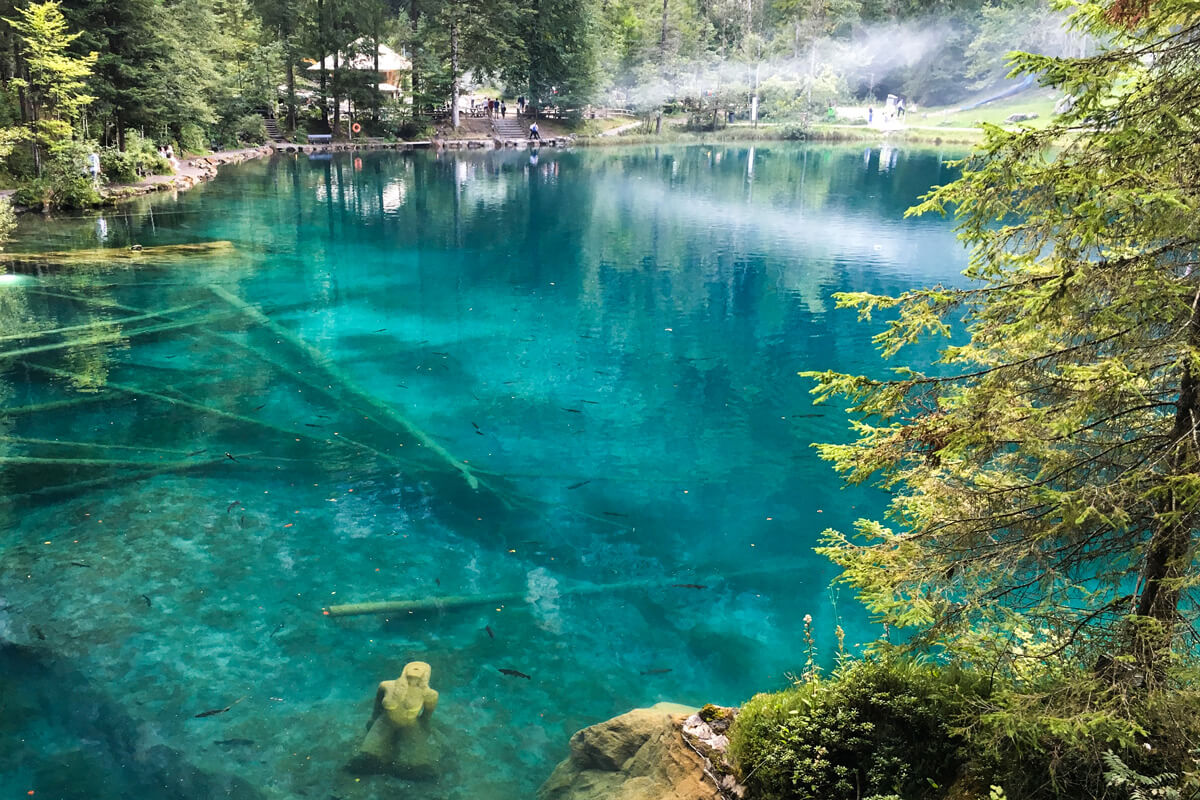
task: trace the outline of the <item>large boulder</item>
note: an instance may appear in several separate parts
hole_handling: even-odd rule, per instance
[[[555,770],[539,791],[538,800],[721,800],[722,795],[705,773],[705,762],[684,740],[680,728],[695,709],[670,703],[660,703],[650,708],[637,709],[577,732],[570,740],[570,754]]]

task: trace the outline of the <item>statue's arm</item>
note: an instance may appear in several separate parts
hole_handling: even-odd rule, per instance
[[[439,696],[436,690],[429,689],[425,693],[423,707],[423,712],[422,719],[427,720],[431,716],[437,705]]]

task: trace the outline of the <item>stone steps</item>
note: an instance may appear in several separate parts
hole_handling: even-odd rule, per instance
[[[274,142],[283,142],[284,138],[280,131],[279,131],[276,119],[264,116],[264,125],[269,139]]]
[[[492,124],[494,133],[498,138],[505,139],[523,139],[527,137],[528,128],[523,122],[517,119],[499,118],[495,118]]]

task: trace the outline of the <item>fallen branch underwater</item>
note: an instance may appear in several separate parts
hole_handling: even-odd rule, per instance
[[[335,617],[381,614],[412,613],[503,604],[531,603],[528,591],[485,595],[434,597],[411,600],[393,600],[334,605],[323,609],[323,615]],[[609,584],[580,583],[558,589],[557,596],[580,595],[661,588],[677,588],[700,589],[704,586],[682,584],[669,584],[654,580],[641,580]],[[753,568],[722,573],[721,578],[730,578],[811,569],[811,564],[797,563],[777,563],[768,567]]]
[[[343,390],[382,414],[425,447],[439,456],[451,467],[462,474],[472,490],[479,488],[479,481],[470,468],[455,458],[441,445],[398,413],[390,406],[357,386],[349,376],[330,363],[329,357],[257,309],[218,285],[210,285],[209,290],[271,330],[307,356],[312,363],[327,373]]]
[[[127,330],[118,330],[82,338],[31,346],[8,351],[0,351],[0,359],[18,358],[29,355],[74,347],[84,347],[102,344],[107,344],[141,336],[187,328],[231,318],[235,314],[228,312],[217,312],[211,315],[192,320],[176,321]],[[93,327],[111,326],[121,321],[97,322]]]
[[[134,263],[142,262],[159,264],[201,256],[223,255],[230,253],[235,249],[233,243],[227,240],[134,248],[97,248],[67,251],[25,252],[10,252],[0,253],[0,265],[16,268],[25,266],[38,268],[89,265],[116,261]]]
[[[85,298],[49,291],[36,291],[40,294],[86,304],[93,304],[105,308],[126,311],[137,315],[141,319],[164,319],[164,324],[135,330],[129,334],[151,333],[166,330],[182,330],[205,322],[237,316],[243,314],[243,309],[237,308],[192,322],[178,321],[166,315],[175,309],[156,312],[150,312],[115,302]],[[219,339],[259,358],[283,374],[322,392],[339,403],[345,399],[319,383],[304,376],[297,376],[260,351],[226,334],[217,331],[205,330],[204,335]],[[285,431],[290,434],[328,443],[336,443],[373,453],[394,466],[403,466],[405,462],[368,444],[340,435],[335,439],[321,439],[294,431]],[[11,351],[11,355],[25,355],[35,352],[58,349],[69,344],[79,343],[61,343],[16,351]],[[221,415],[229,413],[203,406],[198,406],[215,414]],[[235,415],[235,418],[259,424],[261,421]],[[158,399],[164,399],[148,391],[140,391],[144,395]],[[127,393],[139,393],[129,387],[121,387],[120,391]],[[28,411],[42,410],[37,407],[30,407]],[[59,401],[73,404],[77,401]],[[269,425],[275,430],[283,429]],[[6,354],[0,353],[0,359]],[[181,404],[172,399],[172,403]],[[102,341],[88,343],[104,343]]]
[[[133,322],[162,317],[173,313],[185,311],[198,307],[201,303],[194,303],[176,307],[155,313],[147,313],[118,319],[106,320],[97,320],[92,322],[53,329],[41,330],[35,330],[24,333],[19,333],[0,335],[0,342],[13,340],[32,339],[55,335],[63,334],[80,330],[85,330],[108,325],[127,324]]]

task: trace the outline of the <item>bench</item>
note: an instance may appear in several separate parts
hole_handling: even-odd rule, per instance
[[[332,140],[332,134],[307,134],[307,140],[309,144],[329,144]]]

